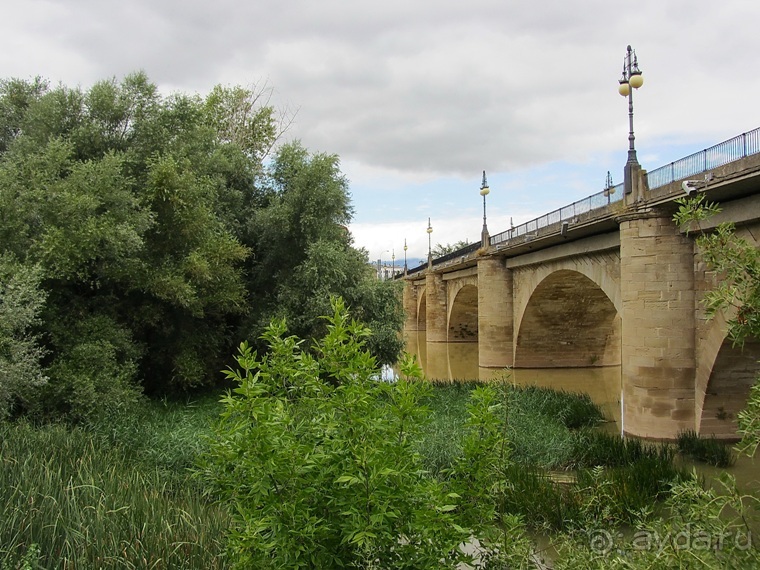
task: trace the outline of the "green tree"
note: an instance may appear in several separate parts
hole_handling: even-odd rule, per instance
[[[437,243],[431,250],[433,258],[438,258],[466,247],[470,244],[467,241],[461,240],[453,244],[445,244]]]
[[[237,338],[258,336],[272,315],[289,316],[294,331],[307,338],[324,330],[319,317],[329,306],[329,294],[343,294],[369,321],[388,320],[374,345],[386,361],[395,360],[401,344],[388,327],[400,329],[397,306],[389,293],[379,293],[367,278],[365,253],[354,248],[346,228],[352,213],[349,193],[336,156],[309,152],[296,142],[279,147],[267,167],[263,165],[289,120],[270,105],[264,88],[217,87],[206,97],[177,94],[163,97],[143,73],[98,82],[89,89],[53,87],[41,79],[0,81],[0,252],[12,254],[23,266],[41,268],[40,286],[48,298],[42,315],[49,380],[40,401],[74,418],[85,419],[92,411],[130,400],[141,387],[150,393],[189,389],[214,381]]]
[[[138,378],[150,390],[166,390],[170,385],[186,388],[210,381],[221,366],[232,339],[233,321],[246,310],[248,300],[241,265],[251,252],[235,234],[235,219],[225,218],[238,204],[255,171],[261,171],[235,143],[222,141],[211,125],[203,99],[179,95],[163,98],[142,73],[98,83],[86,91],[11,80],[0,84],[0,122],[4,148],[0,154],[0,236],[3,250],[14,254],[25,266],[39,265],[48,299],[43,315],[50,378],[43,401],[55,402],[56,413],[65,412],[80,420],[107,401],[116,402],[135,392]]]
[[[46,379],[41,366],[41,360],[44,354],[34,330],[39,320],[39,314],[45,301],[45,294],[39,287],[41,272],[39,267],[26,267],[8,254],[2,254],[0,258],[0,420],[11,414],[16,403],[28,403],[34,396],[35,388],[44,384]]]
[[[403,322],[400,289],[392,283],[377,283],[369,266],[367,252],[354,248],[347,227],[353,213],[346,178],[341,174],[338,156],[321,153],[310,153],[298,141],[279,147],[268,172],[270,184],[265,194],[265,205],[253,213],[247,227],[247,239],[254,253],[249,263],[249,292],[258,299],[245,328],[245,337],[256,338],[273,316],[286,318],[290,332],[302,338],[318,338],[324,334],[324,322],[319,317],[330,312],[330,297],[337,295],[342,296],[362,320],[375,328],[369,346],[382,363],[395,362],[403,346],[400,333]]]

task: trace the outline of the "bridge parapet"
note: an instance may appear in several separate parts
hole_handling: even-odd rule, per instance
[[[718,144],[658,168],[648,173],[647,177],[650,191],[687,178],[714,170],[741,159],[760,153],[760,128],[758,128],[729,139]]]
[[[736,183],[736,179],[760,172],[760,127],[648,172],[641,170],[641,184],[645,189],[637,198],[650,205],[663,204],[685,195],[681,181],[704,173],[704,181],[699,181],[699,191],[710,190],[710,196],[719,199],[726,193],[719,189],[730,183],[734,193],[741,186]],[[624,205],[623,184],[619,184],[490,237],[488,254],[508,255],[519,255],[527,249],[536,249],[553,246],[571,233],[573,238],[584,237],[595,232],[587,229],[595,225],[599,231],[605,232],[613,229],[610,224],[603,223],[620,215],[627,208],[638,209],[639,203]],[[434,270],[447,270],[454,267],[474,264],[481,250],[481,244],[477,242],[449,254],[432,260]],[[406,272],[410,276],[424,271],[429,266],[425,263]]]

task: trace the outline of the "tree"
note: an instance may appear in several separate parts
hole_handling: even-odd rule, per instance
[[[252,184],[252,172],[262,171],[236,143],[219,140],[201,98],[178,95],[162,98],[143,73],[98,83],[86,91],[13,80],[0,85],[0,117],[4,148],[0,154],[0,236],[3,250],[13,254],[24,266],[39,266],[48,300],[43,314],[50,380],[42,400],[54,403],[55,411],[81,420],[107,402],[129,401],[139,378],[150,391],[166,391],[171,385],[182,389],[208,382],[222,365],[232,340],[232,324],[248,308],[242,263],[251,253],[236,235],[236,220],[225,218]],[[247,152],[253,152],[254,137],[247,138]],[[270,133],[260,144],[271,145]]]
[[[40,312],[45,301],[45,294],[39,287],[41,272],[39,267],[28,267],[21,264],[12,255],[4,254],[0,256],[0,419],[4,419],[12,413],[16,403],[28,403],[33,396],[35,388],[44,384],[47,380],[42,370],[41,363],[44,352],[40,346],[38,337],[34,333],[34,327],[38,322]]]
[[[346,180],[341,173],[339,159],[334,155],[308,152],[298,141],[279,147],[268,172],[270,185],[266,192],[265,206],[253,212],[246,228],[246,241],[254,252],[249,264],[249,292],[258,298],[242,336],[256,339],[273,317],[286,318],[291,333],[303,338],[318,338],[324,334],[324,323],[320,316],[329,313],[331,296],[341,295],[363,320],[376,328],[369,345],[383,363],[395,362],[403,346],[399,332],[403,324],[400,290],[391,283],[377,283],[369,267],[367,252],[352,247],[352,238],[347,228],[353,214]]]
[[[366,273],[366,253],[353,248],[347,226],[352,214],[348,186],[335,155],[308,152],[298,142],[280,146],[267,166],[263,164],[291,119],[270,106],[266,88],[217,87],[206,97],[175,94],[163,97],[142,72],[97,83],[88,89],[52,87],[44,80],[0,82],[0,252],[9,254],[26,268],[39,267],[40,287],[48,300],[40,316],[48,381],[39,400],[50,412],[85,421],[90,414],[131,401],[142,388],[149,393],[186,390],[216,381],[216,372],[225,365],[230,348],[241,337],[257,338],[272,315],[288,315],[295,331],[307,338],[324,329],[319,317],[329,305],[329,294],[344,294],[371,321],[393,316],[386,326],[400,326],[394,306],[380,307]],[[401,342],[386,330],[375,344],[385,360],[394,360]]]
[[[468,246],[468,242],[461,240],[453,244],[443,244],[439,243],[434,246],[431,251],[433,258],[437,258],[459,250]]]

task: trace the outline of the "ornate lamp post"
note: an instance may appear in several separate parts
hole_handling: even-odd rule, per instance
[[[489,244],[489,235],[487,227],[486,212],[486,197],[489,193],[490,189],[487,182],[485,169],[483,175],[482,182],[480,190],[480,194],[483,198],[483,226],[481,234],[481,243],[482,247],[487,247]]]
[[[392,269],[391,276],[392,274],[392,279],[395,279],[395,248],[392,248]]]
[[[426,230],[427,234],[428,232],[429,242],[428,265],[429,268],[432,267],[432,254],[431,239],[431,235],[433,231],[433,229],[431,225],[430,218],[429,218],[428,222],[428,226]]]
[[[405,237],[404,246],[404,274],[406,277],[407,273],[407,248],[408,250],[407,243],[406,239]]]
[[[628,44],[626,55],[624,59],[622,76],[619,82],[619,93],[623,96],[628,98],[629,116],[629,142],[628,159],[625,167],[624,176],[624,189],[626,195],[632,192],[632,172],[640,167],[637,159],[634,141],[635,141],[633,123],[633,89],[639,89],[643,84],[643,78],[642,73],[638,67],[636,52]]]

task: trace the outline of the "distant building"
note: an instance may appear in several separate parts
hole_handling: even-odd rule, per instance
[[[383,281],[391,279],[395,276],[403,274],[403,265],[393,262],[386,262],[378,259],[375,265],[377,279]]]

